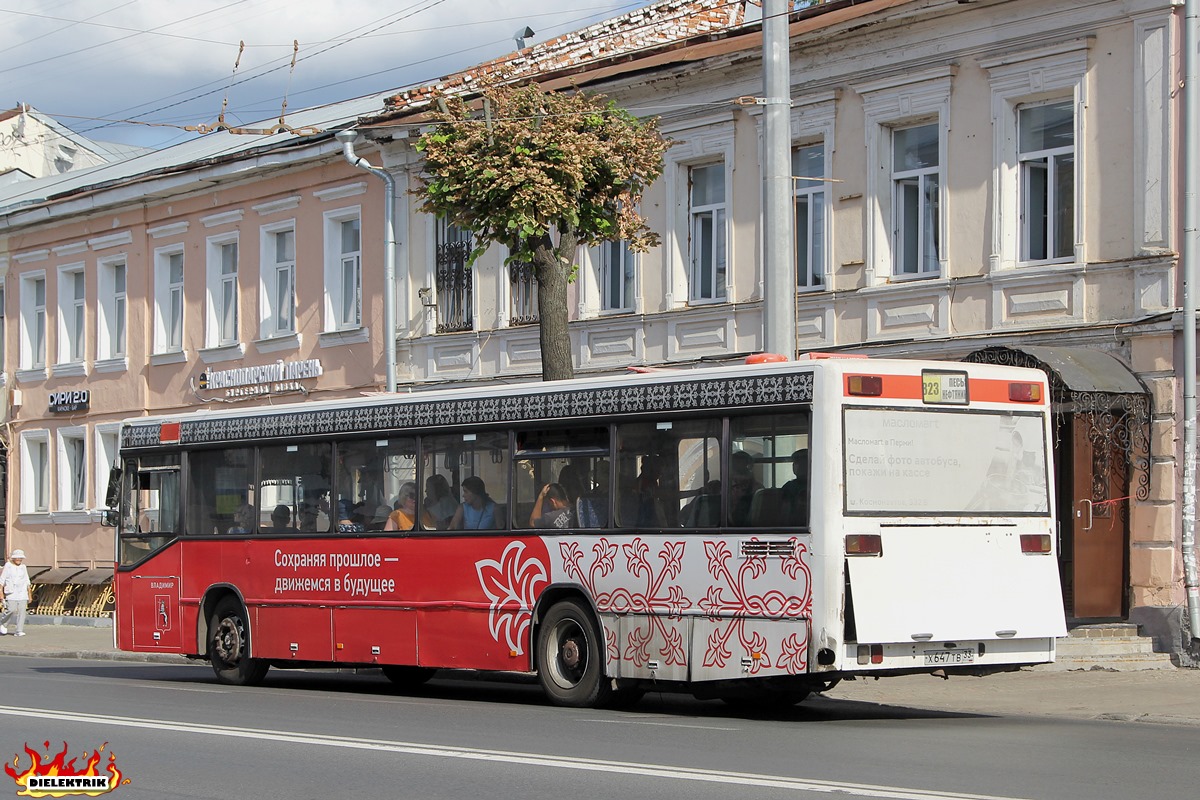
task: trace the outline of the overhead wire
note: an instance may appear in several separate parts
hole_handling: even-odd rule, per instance
[[[117,121],[111,120],[106,120],[106,124],[89,130],[94,130],[114,124],[123,123],[128,123],[159,127],[181,127],[167,123],[156,123],[134,120],[121,120]],[[235,140],[231,140],[229,147],[209,154],[209,157],[217,157],[235,152],[243,147],[242,143],[238,142]],[[656,42],[642,47],[627,51],[625,51],[625,54],[640,52],[658,46]],[[493,62],[487,62],[493,64],[498,62],[502,64],[509,61],[510,61],[525,57],[518,53],[505,59],[499,59]],[[634,27],[632,30],[662,24],[663,20],[660,19]],[[724,4],[725,7],[739,4],[740,0],[731,0],[731,2]],[[702,104],[716,106],[725,105],[726,101],[720,101],[709,104]],[[446,0],[433,0],[433,4],[425,8],[430,8],[443,2]],[[687,15],[686,13],[682,13],[677,16],[666,20],[682,18]],[[68,173],[61,176],[65,182],[70,179],[70,174]],[[693,107],[697,104],[684,104],[688,107]],[[588,61],[582,61],[579,65],[584,65]],[[424,9],[419,9],[412,14],[418,13],[421,10],[426,10]],[[413,85],[423,85],[420,81]],[[66,118],[73,118],[66,115],[60,115]],[[237,85],[236,81],[230,85]],[[655,106],[658,108],[662,108],[664,106]],[[171,104],[175,106],[179,104]],[[52,186],[55,184],[49,184]],[[319,55],[319,53],[314,55]],[[212,92],[207,93],[211,94]]]

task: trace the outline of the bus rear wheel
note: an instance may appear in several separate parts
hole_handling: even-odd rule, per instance
[[[219,682],[231,685],[255,685],[261,682],[270,667],[266,661],[250,657],[250,636],[246,611],[240,602],[231,596],[219,601],[211,618],[208,631],[209,659]]]
[[[603,659],[604,653],[598,628],[589,609],[577,600],[564,600],[552,605],[539,626],[537,648],[539,681],[547,697],[556,705],[571,707],[601,707],[607,703],[611,689],[603,674]]]

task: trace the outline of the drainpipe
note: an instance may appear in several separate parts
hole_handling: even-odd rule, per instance
[[[384,210],[385,244],[384,275],[385,294],[384,299],[384,324],[386,344],[386,391],[392,393],[397,391],[396,373],[395,276],[395,257],[396,243],[394,229],[395,179],[387,170],[375,167],[354,153],[354,144],[359,134],[353,129],[339,131],[335,136],[342,145],[344,158],[353,166],[367,171],[384,180],[386,189]]]
[[[1185,177],[1183,233],[1181,256],[1184,295],[1182,328],[1184,371],[1184,432],[1182,557],[1184,562],[1186,595],[1191,639],[1200,639],[1200,578],[1197,573],[1195,537],[1196,515],[1197,389],[1197,280],[1200,276],[1197,264],[1199,249],[1197,192],[1200,188],[1197,173],[1200,169],[1200,135],[1197,119],[1200,115],[1200,77],[1197,73],[1197,48],[1200,44],[1200,0],[1186,0],[1184,34],[1184,134],[1183,173]]]

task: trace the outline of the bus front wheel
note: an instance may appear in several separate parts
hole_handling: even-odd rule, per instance
[[[539,681],[548,698],[556,705],[572,707],[599,707],[605,705],[611,690],[603,675],[603,662],[604,652],[598,628],[589,609],[577,600],[564,600],[552,606],[541,622],[538,633],[537,648]]]
[[[227,597],[219,601],[210,620],[208,637],[209,643],[209,658],[217,678],[222,683],[233,685],[254,685],[261,682],[270,667],[266,661],[250,657],[250,634],[246,619],[247,615],[241,603],[233,597]]]

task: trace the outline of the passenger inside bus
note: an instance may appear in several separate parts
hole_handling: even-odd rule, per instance
[[[782,498],[788,519],[786,524],[795,525],[807,525],[809,510],[809,469],[808,450],[801,449],[792,453],[792,468],[795,478],[786,482],[782,488]]]
[[[384,530],[391,531],[406,531],[411,530],[415,527],[417,511],[417,488],[414,482],[406,482],[401,485],[395,507],[386,520]],[[423,529],[431,530],[436,528],[436,521],[426,508],[421,515],[421,525]]]
[[[255,512],[254,507],[249,504],[244,504],[235,512],[233,524],[228,531],[229,534],[246,534],[251,533],[253,529]]]
[[[542,488],[538,496],[529,519],[529,526],[537,528],[569,528],[574,526],[574,516],[572,512],[568,495],[563,486],[557,483],[549,483]]]
[[[579,526],[587,528],[603,528],[608,526],[609,482],[609,461],[600,460],[595,463],[593,482],[593,486],[580,497],[577,504],[577,515]]]
[[[458,507],[456,500],[446,477],[440,474],[432,474],[425,480],[425,496],[423,500],[424,511],[431,516],[437,529],[442,530],[447,529]]]
[[[734,526],[746,526],[751,524],[753,499],[756,493],[763,488],[754,475],[754,456],[747,451],[739,450],[733,453],[730,460],[731,469],[730,482],[730,524]]]
[[[291,524],[291,510],[287,505],[279,504],[272,510],[271,517],[272,526],[264,532],[278,533],[293,532],[296,530]]]
[[[485,530],[498,528],[499,514],[497,505],[487,494],[484,481],[477,476],[472,475],[462,480],[462,502],[451,521],[450,530]]]

